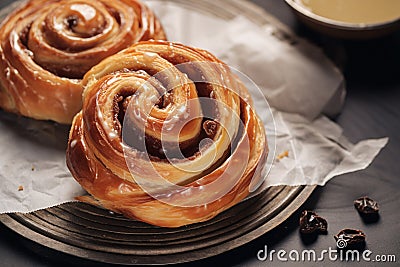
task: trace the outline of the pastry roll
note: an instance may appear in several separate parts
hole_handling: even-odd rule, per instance
[[[249,185],[259,181],[268,151],[264,126],[252,108],[250,95],[244,85],[230,69],[213,55],[203,50],[164,41],[149,41],[138,43],[104,60],[89,71],[84,77],[83,109],[74,119],[70,134],[67,152],[67,164],[73,176],[91,196],[85,196],[78,199],[101,206],[129,217],[162,227],[177,227],[208,220],[244,199],[249,193]]]
[[[73,117],[81,108],[81,99],[82,89],[81,80],[86,72],[103,59],[118,52],[132,44],[142,40],[157,39],[165,39],[165,35],[159,22],[151,11],[138,0],[32,0],[24,4],[8,16],[0,26],[0,108],[29,117],[42,120],[51,120],[62,123],[71,123]]]

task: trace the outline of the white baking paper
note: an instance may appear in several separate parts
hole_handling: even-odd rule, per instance
[[[274,23],[259,27],[240,15],[228,21],[165,1],[147,1],[160,18],[171,41],[177,41],[209,50],[229,64],[252,78],[260,88],[273,108],[271,112],[275,120],[276,132],[267,127],[268,139],[276,138],[275,145],[270,144],[270,157],[273,165],[264,183],[256,192],[273,185],[323,185],[332,178],[338,175],[366,168],[387,142],[386,138],[375,140],[366,140],[354,145],[347,141],[338,125],[325,117],[322,113],[334,114],[341,110],[345,93],[343,77],[318,48],[296,37],[295,45],[281,37]],[[49,122],[42,122],[20,117],[0,111],[0,118],[0,213],[15,212],[28,212],[68,202],[85,193],[70,175],[65,163],[65,150],[69,128]],[[260,109],[259,99],[255,99],[256,110],[263,120],[271,120],[268,111]],[[288,157],[276,158],[286,151]]]

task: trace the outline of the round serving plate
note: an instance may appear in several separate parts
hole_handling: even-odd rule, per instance
[[[141,265],[170,264],[194,261],[223,253],[243,245],[266,233],[283,222],[301,206],[311,194],[315,186],[280,186],[269,188],[260,194],[245,201],[235,206],[209,221],[174,229],[156,227],[140,222],[134,221],[100,208],[83,203],[73,202],[27,214],[16,213],[0,215],[0,221],[5,225],[22,236],[49,248],[75,256],[100,262],[127,265]],[[201,12],[228,20],[239,14],[246,17],[261,27],[271,23],[277,29],[276,33],[286,39],[293,40],[297,37],[270,15],[256,6],[246,1],[214,0],[166,0],[181,5],[186,8],[193,8]],[[0,11],[0,20],[13,9],[22,1],[18,1]]]

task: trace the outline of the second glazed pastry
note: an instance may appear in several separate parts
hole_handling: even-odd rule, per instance
[[[157,39],[165,39],[165,35],[159,22],[149,8],[137,0],[117,0],[113,1],[101,0],[31,0],[10,14],[0,26],[0,57],[0,108],[32,118],[44,120],[51,120],[62,123],[71,123],[73,116],[80,110],[82,89],[81,80],[87,71],[103,59],[116,53],[134,43],[142,40]]]
[[[73,176],[94,198],[84,197],[79,199],[101,205],[109,209],[158,226],[176,227],[209,220],[244,199],[249,193],[251,184],[259,182],[268,151],[264,126],[252,108],[250,95],[244,85],[225,64],[206,51],[175,43],[149,41],[136,44],[125,50],[104,60],[89,71],[84,78],[83,110],[75,117],[71,130],[67,154],[67,164]]]

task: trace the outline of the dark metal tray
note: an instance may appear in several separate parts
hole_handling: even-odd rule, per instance
[[[296,187],[284,186],[270,188],[261,194],[237,205],[209,221],[174,229],[162,228],[131,220],[103,209],[82,203],[69,203],[28,214],[6,214],[0,215],[0,221],[11,229],[25,237],[55,250],[83,258],[102,262],[131,265],[138,264],[166,264],[186,262],[192,261],[213,256],[238,247],[251,241],[269,231],[280,224],[301,206],[314,190],[315,186],[300,186]]]

